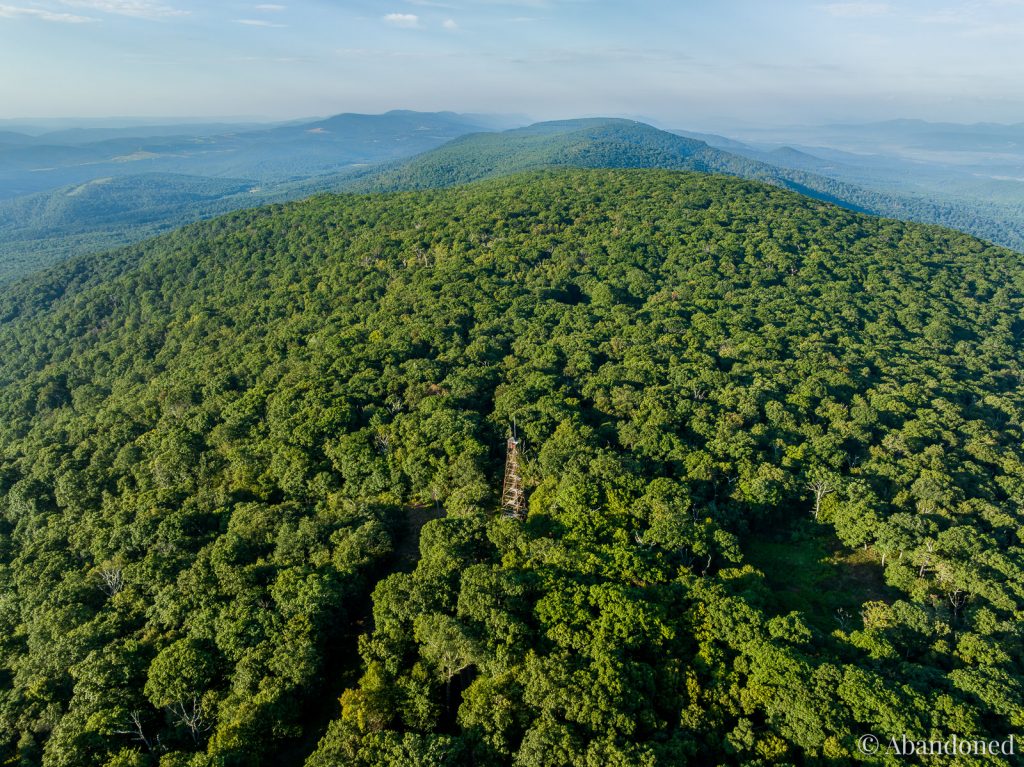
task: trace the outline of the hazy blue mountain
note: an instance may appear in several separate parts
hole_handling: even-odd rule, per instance
[[[936,168],[900,158],[863,154],[797,144],[769,145],[751,145],[722,137],[708,135],[715,141],[711,145],[717,148],[727,148],[730,153],[778,167],[809,172],[855,184],[870,184],[875,181],[887,191],[898,189],[909,191],[915,187],[908,179],[926,173],[942,175]],[[917,170],[916,165],[923,166]]]
[[[1004,152],[1019,155],[1024,154],[1024,123],[1010,125],[990,123],[964,124],[940,123],[905,119],[859,124],[835,124],[820,126],[798,126],[737,130],[733,138],[746,143],[781,143],[797,141],[801,143],[872,152],[884,147],[895,150],[912,148],[961,154],[976,152]]]
[[[490,129],[476,120],[450,112],[426,113],[399,110],[380,115],[344,114],[313,122],[241,134],[231,137],[236,148],[230,153],[210,159],[215,172],[270,181],[281,181],[337,171],[353,165],[376,163],[411,156],[443,144],[469,132]]]
[[[490,129],[487,120],[450,113],[422,113],[398,111],[380,115],[345,114],[321,120],[249,130],[237,128],[199,134],[200,126],[151,126],[138,130],[111,128],[81,129],[51,133],[25,141],[0,144],[0,199],[84,183],[93,179],[147,173],[166,173],[249,178],[264,182],[279,182],[339,171],[354,165],[376,163],[414,155],[470,132]],[[83,136],[91,134],[103,140],[82,141]],[[166,131],[180,127],[179,132]]]
[[[183,123],[130,126],[71,127],[54,130],[36,130],[21,131],[32,143],[48,145],[78,145],[95,143],[115,139],[130,139],[190,136],[194,137],[236,133],[266,129],[273,126],[265,123],[236,123],[217,122],[213,123]]]
[[[949,152],[1010,152],[1018,154],[1024,153],[1024,123],[1009,125],[990,123],[979,123],[967,125],[947,123],[933,123],[920,120],[893,120],[862,125],[829,125],[824,128],[825,134],[840,137],[851,143],[876,142],[887,142],[901,146]]]
[[[107,130],[116,131],[124,130],[137,135],[144,135],[147,130],[155,130],[164,135],[188,133],[195,127],[202,128],[201,133],[208,133],[211,126],[229,126],[233,129],[264,128],[272,125],[285,123],[267,119],[258,119],[250,116],[238,117],[221,116],[216,118],[188,116],[172,117],[116,117],[0,118],[0,129],[36,136],[66,131],[70,132]],[[313,117],[293,122],[309,121]]]
[[[749,149],[747,145],[741,142],[716,134],[711,133],[695,132],[683,130],[671,130],[670,132],[683,137],[692,139],[702,141],[710,146],[731,151],[739,150],[741,151]]]
[[[767,151],[788,145],[820,157],[836,159],[836,153],[842,153],[842,162],[860,169],[871,168],[889,183],[907,183],[956,196],[972,188],[974,179],[1024,181],[1024,124],[1008,125],[987,124],[958,125],[910,120],[899,120],[861,125],[802,126],[779,129],[746,130],[733,137],[747,144],[748,149]],[[1017,201],[1024,200],[1024,194],[1018,194]]]
[[[0,131],[0,144],[20,145],[24,145],[32,142],[32,138],[26,134],[10,131]]]
[[[749,158],[792,169],[808,171],[883,194],[895,194],[913,199],[918,206],[921,200],[961,211],[954,217],[944,215],[939,221],[963,227],[963,211],[970,209],[972,216],[1011,222],[1019,233],[1024,216],[1024,125],[1001,125],[993,124],[959,125],[909,120],[898,120],[860,125],[802,126],[778,129],[747,130],[740,134],[743,141],[721,137],[709,137],[715,147],[729,141],[728,150]],[[1005,237],[995,236],[996,241],[1020,248],[1021,236],[1012,231]],[[969,230],[992,239],[991,227]]]

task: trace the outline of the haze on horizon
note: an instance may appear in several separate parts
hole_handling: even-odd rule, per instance
[[[1024,35],[1024,0],[833,2],[829,0],[723,0],[714,4],[645,0],[622,3],[605,0],[315,0],[202,4],[196,0],[3,0],[0,9],[0,118],[253,115],[266,119],[286,119],[343,112],[381,112],[396,108],[527,114],[536,119],[602,114],[631,115],[678,127],[708,129],[735,126],[882,120],[904,117],[967,123],[1024,121],[1024,60],[1016,49]]]

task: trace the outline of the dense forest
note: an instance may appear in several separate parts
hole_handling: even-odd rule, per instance
[[[340,767],[607,767],[898,764],[892,757],[860,755],[858,737],[1006,737],[1024,726],[1024,544],[1019,510],[1024,499],[1024,256],[949,230],[865,216],[764,184],[711,175],[653,170],[552,170],[442,190],[378,195],[323,195],[298,203],[240,212],[103,256],[80,258],[0,289],[0,764],[54,767]],[[499,513],[506,439],[516,424],[529,512],[521,522]]]

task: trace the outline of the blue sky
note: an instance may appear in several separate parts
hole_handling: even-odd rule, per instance
[[[378,112],[393,108],[522,113],[541,119],[589,114],[643,116],[673,127],[703,129],[729,126],[916,117],[956,121],[1024,122],[1024,0],[841,2],[797,0],[339,0],[198,3],[192,0],[0,0],[0,117],[137,115],[142,116],[249,116],[289,118],[353,111]]]

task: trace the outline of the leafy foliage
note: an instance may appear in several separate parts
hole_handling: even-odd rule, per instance
[[[579,170],[526,175],[452,190],[377,196],[331,196],[227,216],[106,257],[80,259],[3,289],[0,310],[0,755],[15,764],[134,765],[332,765],[726,765],[855,763],[859,734],[1003,738],[1022,724],[1022,407],[1020,334],[1024,326],[1024,257],[950,231],[863,216],[765,185],[686,172]],[[531,512],[522,524],[495,515],[505,433],[514,419],[524,441]],[[826,584],[809,552],[834,535],[842,602],[777,593],[790,568],[808,568],[793,586]],[[415,565],[384,568],[401,525],[429,508]],[[339,697],[323,730],[307,704]],[[841,576],[854,559],[871,577]],[[359,623],[372,586],[372,623]]]

